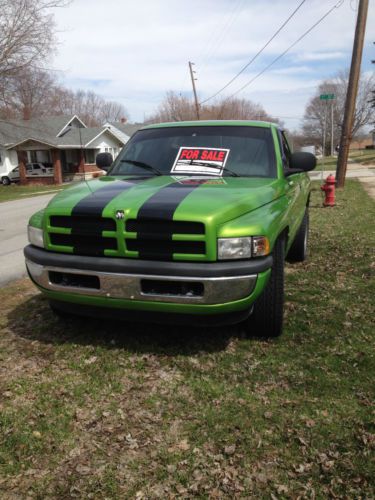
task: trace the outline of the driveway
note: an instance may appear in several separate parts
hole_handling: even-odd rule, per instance
[[[23,277],[26,273],[23,253],[23,249],[27,242],[27,224],[29,219],[32,214],[40,209],[45,207],[48,202],[56,193],[0,203],[0,286],[12,280]]]

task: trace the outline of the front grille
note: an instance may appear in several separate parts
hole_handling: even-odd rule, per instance
[[[50,225],[54,227],[65,228],[70,228],[78,232],[95,233],[95,234],[100,233],[105,230],[108,231],[116,231],[116,224],[115,220],[107,218],[91,216],[50,216]]]
[[[164,234],[168,235],[173,234],[205,234],[205,228],[204,224],[199,222],[177,221],[166,221],[154,219],[139,220],[133,219],[128,219],[126,223],[126,231],[131,232],[151,234],[156,233],[160,235]]]
[[[165,256],[169,256],[174,253],[187,254],[205,254],[205,242],[185,241],[177,241],[155,240],[135,240],[127,239],[127,246],[128,250],[140,252],[142,254],[147,254],[153,256],[157,256],[161,257]]]
[[[102,234],[103,231],[116,231],[116,222],[112,219],[102,217],[88,216],[61,216],[55,215],[50,217],[50,225],[49,236],[51,245],[60,246],[73,247],[73,253],[80,255],[85,255],[94,256],[103,255],[105,250],[117,250],[117,240],[115,236],[111,237],[104,237]],[[54,231],[54,228],[63,228],[71,230],[70,234],[62,234]]]
[[[206,253],[206,245],[204,240],[205,232],[205,227],[203,223],[186,221],[169,221],[154,219],[130,219],[126,221],[125,228],[127,233],[136,233],[136,238],[126,237],[125,239],[127,251],[138,252],[140,258],[156,259],[161,260],[173,260],[173,254],[197,255],[204,256]],[[178,240],[173,240],[173,235],[184,235]],[[188,236],[201,237],[198,241]]]

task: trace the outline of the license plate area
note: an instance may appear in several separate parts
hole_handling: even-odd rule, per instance
[[[144,295],[184,297],[190,298],[197,297],[203,297],[204,293],[204,286],[202,282],[163,280],[157,280],[141,279],[141,293]]]

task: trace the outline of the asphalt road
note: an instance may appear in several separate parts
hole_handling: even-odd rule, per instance
[[[26,275],[26,272],[23,253],[23,249],[27,242],[27,224],[30,217],[33,213],[45,207],[47,203],[56,193],[44,195],[12,201],[0,203],[0,286],[12,280],[20,278]]]

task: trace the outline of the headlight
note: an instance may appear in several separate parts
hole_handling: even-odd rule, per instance
[[[264,236],[257,236],[253,237],[227,238],[218,238],[218,260],[239,259],[243,259],[247,258],[265,256],[270,253],[270,246],[268,238]]]
[[[218,239],[218,260],[237,259],[251,258],[251,237],[242,237],[240,238],[222,238]]]
[[[43,230],[39,228],[35,228],[35,227],[29,225],[28,228],[28,239],[31,244],[39,247],[44,248],[44,245]]]

